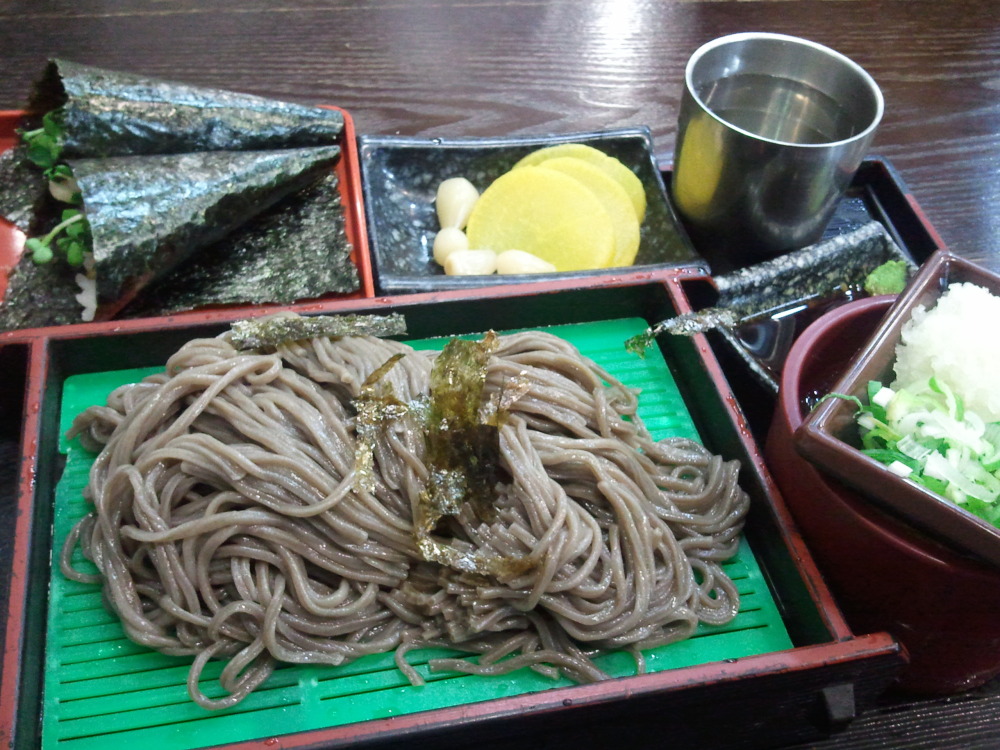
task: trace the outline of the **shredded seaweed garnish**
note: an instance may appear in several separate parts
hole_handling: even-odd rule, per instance
[[[463,501],[471,501],[478,517],[485,519],[491,508],[500,446],[496,426],[481,423],[480,408],[488,360],[497,347],[497,336],[491,332],[480,342],[457,339],[450,341],[436,360],[431,373],[429,423],[427,429],[427,464],[432,467],[432,486],[428,500],[436,515],[455,515]]]
[[[236,321],[231,326],[230,341],[235,348],[242,350],[275,347],[283,343],[304,339],[327,336],[370,335],[385,337],[406,334],[405,318],[396,312],[386,315],[324,315],[308,317],[285,313],[265,317]]]
[[[642,333],[634,336],[626,340],[624,346],[626,351],[639,357],[644,359],[646,355],[646,351],[652,344],[656,336],[653,327],[649,327]]]
[[[430,469],[427,484],[418,501],[414,521],[414,533],[418,548],[425,559],[468,572],[496,576],[511,576],[528,569],[534,564],[530,556],[517,558],[487,554],[445,542],[433,536],[440,522],[450,516],[456,516],[467,502],[478,520],[488,522],[493,518],[500,453],[498,424],[501,418],[500,401],[484,411],[481,407],[487,365],[498,344],[497,334],[490,332],[480,341],[452,339],[436,359],[431,373],[425,463]]]
[[[354,402],[356,410],[355,426],[357,441],[355,452],[355,489],[369,493],[375,492],[374,448],[378,433],[387,424],[402,418],[410,411],[410,407],[399,400],[388,383],[382,378],[406,355],[399,353],[391,357],[368,376],[361,387],[359,396]]]

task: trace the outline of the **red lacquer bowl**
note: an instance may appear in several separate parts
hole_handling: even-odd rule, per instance
[[[889,631],[906,647],[911,661],[900,677],[899,687],[915,693],[944,694],[970,689],[1000,674],[1000,571],[946,547],[878,508],[814,466],[797,452],[792,436],[805,417],[804,396],[828,391],[892,305],[892,298],[873,298],[850,303],[822,317],[806,330],[793,347],[785,364],[777,406],[766,443],[766,461],[822,572],[855,632]]]

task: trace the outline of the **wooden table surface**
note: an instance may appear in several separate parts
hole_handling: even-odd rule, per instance
[[[294,101],[340,105],[352,114],[358,133],[454,137],[557,133],[640,125],[651,128],[658,155],[672,152],[684,64],[696,47],[713,38],[738,31],[763,30],[803,36],[835,48],[862,64],[883,88],[887,110],[871,151],[892,163],[945,243],[955,252],[1000,272],[1000,14],[994,0],[793,0],[778,1],[532,0],[63,0],[6,0],[0,7],[0,109],[19,109],[47,57],[57,56],[94,65]],[[918,702],[887,696],[883,708],[857,718],[847,730],[811,748],[956,748],[1000,746],[1000,687],[990,685],[953,698]]]
[[[47,56],[303,102],[337,104],[352,113],[358,133],[439,136],[482,136],[553,133],[636,125],[650,126],[658,151],[672,152],[684,62],[701,43],[730,32],[764,30],[804,36],[837,49],[866,67],[883,89],[888,107],[872,150],[892,162],[946,243],[956,252],[1000,270],[1000,14],[991,0],[803,0],[779,2],[676,2],[644,0],[126,0],[114,2],[8,0],[0,6],[0,108],[19,108]]]

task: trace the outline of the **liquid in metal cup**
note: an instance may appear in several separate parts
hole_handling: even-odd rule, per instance
[[[678,127],[672,187],[674,201],[708,260],[724,258],[729,267],[741,266],[817,242],[864,157],[883,114],[884,103],[880,88],[864,69],[840,53],[805,39],[770,33],[741,33],[713,40],[697,50],[687,64]]]

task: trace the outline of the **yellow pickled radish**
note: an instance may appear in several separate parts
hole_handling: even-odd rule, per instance
[[[579,181],[597,197],[608,212],[613,224],[615,236],[615,251],[610,265],[614,267],[631,265],[634,261],[640,244],[640,226],[633,209],[633,205],[622,186],[599,168],[588,162],[572,157],[556,157],[542,162],[538,168],[557,170]]]
[[[499,177],[483,192],[470,215],[466,232],[471,247],[489,249],[499,252],[515,248],[530,253],[555,266],[557,271],[574,271],[609,267],[614,255],[615,247],[614,227],[611,217],[598,198],[581,182],[559,171],[530,166],[512,170]]]
[[[582,143],[565,143],[539,149],[524,157],[514,165],[514,169],[525,166],[537,166],[549,159],[567,157],[571,157],[583,160],[604,171],[621,185],[628,195],[633,205],[637,219],[641,225],[644,219],[647,205],[645,191],[641,181],[626,165],[616,158],[608,155],[598,149]]]

